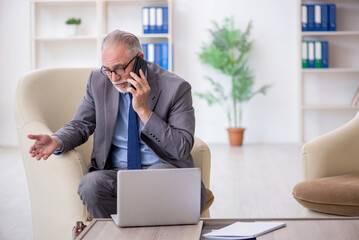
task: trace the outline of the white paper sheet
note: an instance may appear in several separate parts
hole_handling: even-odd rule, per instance
[[[202,235],[206,238],[211,239],[244,239],[253,238],[285,226],[287,224],[283,222],[265,222],[260,221],[256,222],[237,222],[221,229],[213,231],[209,233]]]

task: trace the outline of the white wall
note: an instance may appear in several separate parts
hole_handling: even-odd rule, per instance
[[[249,21],[253,20],[253,28],[252,37],[254,41],[254,46],[250,63],[255,73],[255,89],[265,84],[272,84],[273,86],[265,96],[258,95],[245,105],[244,113],[243,126],[247,129],[245,135],[245,142],[296,142],[298,138],[298,84],[297,27],[297,1],[275,0],[270,1],[262,0],[253,0],[249,1],[239,0],[219,0],[181,1],[176,0],[174,4],[174,12],[175,72],[190,82],[193,88],[193,92],[203,92],[211,88],[204,77],[206,75],[229,84],[229,80],[209,67],[200,63],[198,59],[198,53],[203,42],[208,42],[209,38],[208,29],[212,27],[212,20],[221,22],[225,17],[234,16],[237,26],[244,30]],[[213,107],[209,108],[204,100],[194,97],[194,105],[196,112],[196,135],[208,142],[227,142],[227,136],[226,129],[228,125],[226,116],[221,107]]]
[[[206,74],[216,79],[225,77],[199,62],[197,55],[200,49],[201,43],[208,40],[209,35],[207,29],[211,27],[211,20],[222,21],[225,17],[234,16],[237,26],[244,29],[249,21],[253,19],[253,27],[252,37],[254,41],[254,47],[250,64],[253,68],[256,76],[255,89],[267,83],[274,85],[265,96],[259,95],[245,105],[243,124],[246,129],[245,142],[296,142],[298,138],[298,94],[297,87],[298,83],[297,40],[297,1],[275,0],[270,1],[262,0],[220,0],[199,0],[195,1],[185,0],[173,0],[174,10],[173,18],[174,22],[173,32],[175,45],[174,54],[175,72],[192,84],[193,92],[205,91],[209,86],[204,78]],[[18,79],[30,69],[29,62],[29,0],[0,0],[0,7],[0,137],[0,145],[17,145],[17,136],[14,118],[14,97]],[[196,113],[196,135],[208,142],[227,142],[227,135],[225,131],[228,124],[224,113],[220,107],[209,108],[204,101],[194,97],[194,105]]]
[[[1,0],[0,3],[0,145],[18,145],[14,113],[14,103],[15,95],[18,79],[30,70],[29,57],[29,18],[29,0]]]

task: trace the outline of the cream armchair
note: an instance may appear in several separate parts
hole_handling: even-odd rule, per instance
[[[302,155],[304,174],[304,179],[308,180],[339,175],[356,172],[359,173],[359,111],[353,119],[343,126],[329,133],[310,141],[303,146]]]
[[[315,211],[340,215],[353,216],[359,216],[359,111],[353,119],[343,126],[329,133],[314,139],[310,141],[303,146],[302,153],[304,176],[305,181],[296,185],[293,190],[293,197],[304,206]]]
[[[86,143],[71,151],[57,156],[53,155],[47,160],[38,161],[30,157],[28,150],[32,143],[27,137],[28,134],[51,134],[72,119],[80,102],[85,93],[86,85],[91,68],[60,68],[58,69],[48,69],[36,70],[27,74],[19,81],[16,96],[16,120],[18,132],[18,136],[30,194],[33,225],[34,239],[71,239],[72,228],[77,221],[82,221],[86,224],[89,216],[77,193],[78,184],[84,175],[88,172],[87,167],[90,160],[92,148],[92,137]],[[197,137],[192,152],[196,167],[200,167],[202,171],[202,180],[206,188],[210,188],[210,152],[208,146]],[[209,209],[200,216],[209,218]],[[213,194],[210,200],[213,201]]]

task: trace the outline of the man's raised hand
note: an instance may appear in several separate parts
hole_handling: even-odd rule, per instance
[[[60,149],[62,148],[62,144],[60,140],[55,136],[52,136],[44,134],[34,135],[30,134],[29,133],[28,138],[32,140],[35,140],[34,144],[30,147],[29,152],[31,155],[31,157],[33,157],[39,160],[42,158],[45,160],[47,160],[49,156],[55,152],[55,151]]]

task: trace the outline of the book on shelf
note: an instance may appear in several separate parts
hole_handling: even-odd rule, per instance
[[[146,34],[159,34],[168,33],[168,7],[157,6],[153,6],[149,7],[145,5],[142,9],[142,23],[143,33]]]
[[[155,56],[154,54],[154,63],[158,65],[161,65],[161,44],[159,43],[155,43],[154,46],[155,51],[154,52]]]
[[[149,24],[149,7],[143,7],[142,10],[142,21],[143,33],[146,34],[150,33]]]
[[[359,107],[359,86],[356,91],[352,100],[351,105],[353,107]]]
[[[329,31],[336,31],[336,5],[334,4],[329,4]]]
[[[328,68],[329,66],[329,48],[328,41],[323,41],[321,42],[322,44],[322,68]]]
[[[156,7],[156,28],[155,33],[163,33],[163,8],[161,7]]]
[[[306,4],[302,4],[301,7],[301,17],[302,31],[309,31],[308,27],[308,23],[307,19],[308,21],[307,12],[308,14],[307,6]]]
[[[321,41],[316,41],[314,42],[315,46],[314,47],[315,51],[314,58],[315,58],[314,63],[314,67],[317,68],[322,68],[322,45]]]
[[[306,41],[302,41],[302,66],[303,70],[304,68],[308,68],[308,42]]]
[[[166,42],[162,43],[161,44],[161,64],[160,66],[165,69],[168,70],[169,65],[168,64],[168,43]]]
[[[168,33],[168,7],[162,7],[163,9],[163,33]]]
[[[168,53],[168,45],[167,41],[162,43],[146,43],[142,44],[142,47],[144,55],[144,59],[147,61],[157,64],[163,68],[167,70],[169,70],[169,66],[168,62],[169,58]]]
[[[308,27],[308,31],[313,31],[314,29],[314,17],[315,19],[314,12],[314,5],[307,5],[307,19]]]
[[[321,31],[322,29],[322,19],[321,12],[322,14],[321,9],[321,4],[315,4],[314,7],[314,31]]]
[[[301,6],[301,19],[302,31],[336,31],[336,4],[311,4],[303,3]]]
[[[156,31],[156,8],[154,7],[150,7],[149,10],[149,33],[155,33]]]
[[[322,4],[321,7],[321,31],[329,31],[329,11],[328,4]]]
[[[314,41],[308,41],[308,68],[314,68],[315,54],[315,50]]]
[[[308,68],[328,68],[329,66],[329,46],[328,41],[310,40],[302,40],[302,57],[301,55],[302,63],[302,67],[303,69]]]
[[[145,45],[147,45],[147,55],[148,53],[147,57],[146,54],[144,57],[147,61],[152,62],[154,62],[155,56],[154,44],[153,43],[149,43]]]

